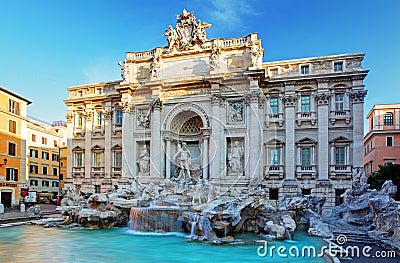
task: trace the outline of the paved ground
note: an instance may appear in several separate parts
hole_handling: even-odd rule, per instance
[[[27,214],[25,213],[21,213],[19,209],[20,208],[5,208],[5,212],[4,214],[0,214],[0,220],[5,219],[16,218],[20,218],[27,217]],[[50,204],[39,204],[41,211],[46,212],[50,212],[55,211],[56,207],[56,205]]]

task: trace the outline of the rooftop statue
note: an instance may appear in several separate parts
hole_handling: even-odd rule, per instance
[[[177,21],[175,29],[170,25],[163,35],[167,36],[168,44],[168,52],[179,51],[187,50],[192,48],[196,45],[200,46],[205,43],[206,39],[206,34],[205,29],[211,27],[211,24],[206,23],[199,20],[196,23],[196,18],[193,13],[193,11],[189,12],[184,9],[181,15],[176,15]]]

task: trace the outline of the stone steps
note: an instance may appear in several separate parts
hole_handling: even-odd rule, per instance
[[[335,231],[334,233],[333,231],[334,237],[334,242],[337,243],[339,236],[339,240],[346,240],[346,242],[344,242],[344,244],[350,242],[368,244],[366,243],[373,244],[377,244],[378,242],[379,241],[374,238],[370,237],[367,233],[357,232],[343,232]],[[344,235],[345,237],[345,238],[343,237]]]

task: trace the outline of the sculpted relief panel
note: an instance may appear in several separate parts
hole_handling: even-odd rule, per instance
[[[232,124],[243,123],[244,117],[244,105],[243,101],[238,101],[234,102],[228,102],[228,109],[227,120],[228,124]]]
[[[150,110],[146,109],[137,109],[137,127],[140,128],[149,128],[150,126]]]

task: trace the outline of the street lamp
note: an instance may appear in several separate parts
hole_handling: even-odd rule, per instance
[[[5,167],[7,163],[7,158],[4,158],[3,160],[4,164],[0,164],[0,167],[4,165]]]

